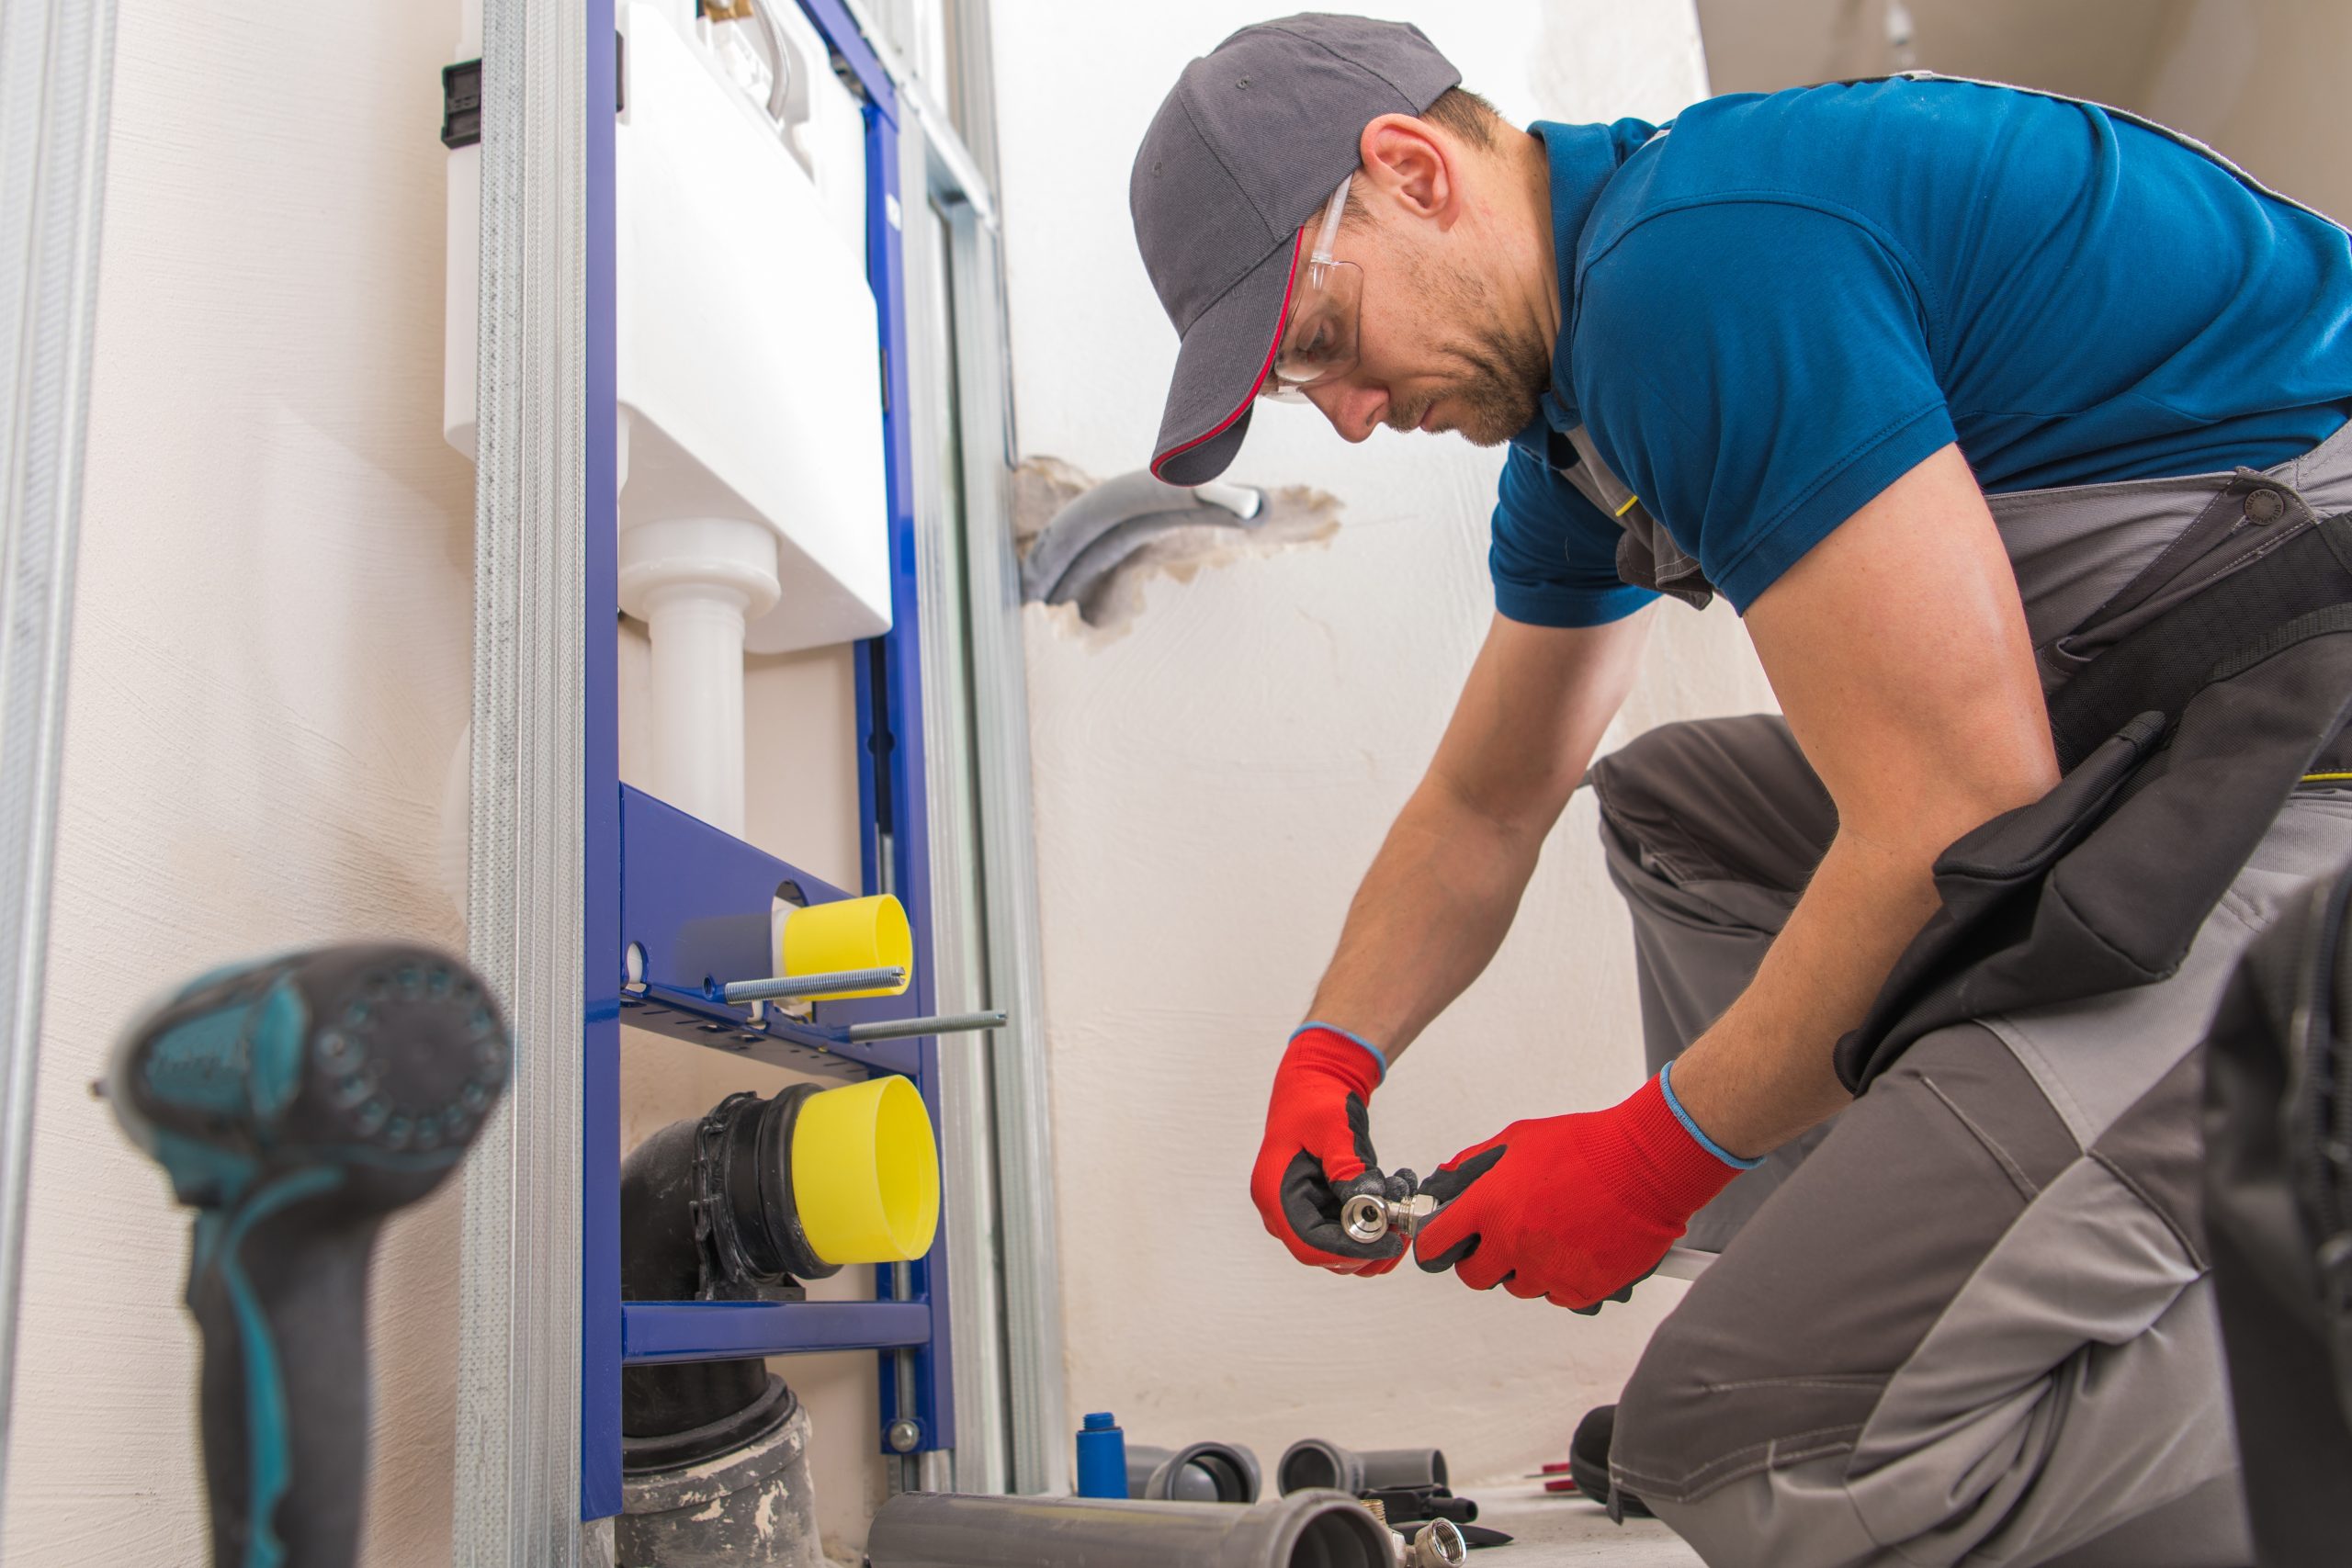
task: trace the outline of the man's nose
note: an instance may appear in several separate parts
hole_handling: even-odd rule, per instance
[[[1344,380],[1328,387],[1308,389],[1307,395],[1343,439],[1354,444],[1363,442],[1377,426],[1386,405],[1386,393],[1378,387],[1354,384]]]

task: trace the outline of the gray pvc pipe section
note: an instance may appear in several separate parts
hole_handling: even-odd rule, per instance
[[[1315,1488],[1335,1488],[1351,1495],[1380,1488],[1450,1485],[1443,1452],[1433,1448],[1355,1451],[1321,1438],[1306,1438],[1290,1446],[1276,1466],[1276,1490],[1285,1495]]]
[[[1393,1536],[1361,1504],[1340,1493],[1312,1490],[1248,1506],[1154,1501],[983,1496],[907,1492],[890,1499],[874,1517],[865,1551],[870,1568],[1392,1568]]]
[[[1179,527],[1212,524],[1247,530],[1263,516],[1263,497],[1257,491],[1222,485],[1190,488],[1164,484],[1143,470],[1103,481],[1068,502],[1037,536],[1021,567],[1023,599],[1057,604],[1081,599],[1107,574],[1153,538]]]
[[[1128,1495],[1132,1498],[1247,1505],[1257,1501],[1261,1486],[1261,1471],[1254,1453],[1243,1445],[1211,1442],[1195,1443],[1181,1450],[1129,1443],[1126,1450]]]

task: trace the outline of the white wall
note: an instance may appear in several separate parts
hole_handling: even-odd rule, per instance
[[[100,1072],[114,1032],[150,990],[232,956],[368,933],[458,940],[432,858],[442,776],[469,699],[470,468],[439,439],[442,180],[437,72],[455,36],[455,10],[122,0],[64,776],[6,1519],[8,1562],[184,1568],[204,1553],[193,1420],[194,1334],[179,1302],[188,1227],[158,1168],[133,1151],[85,1086]],[[447,1560],[457,1209],[454,1186],[391,1227],[378,1274],[379,1501],[370,1523],[377,1562]]]
[[[2204,140],[2275,187],[2342,220],[2352,220],[2352,161],[2347,161],[2339,105],[2342,83],[2352,69],[2352,8],[2336,0],[2175,0],[2160,36],[2158,59],[2132,107]]]
[[[2125,107],[2194,134],[2277,188],[2338,217],[2352,213],[2352,168],[2336,119],[2339,85],[2352,63],[2352,7],[2338,0],[1906,0],[1917,66],[1951,74],[2013,83]],[[1763,92],[1849,75],[1879,74],[1897,68],[1885,32],[1883,5],[1858,6],[1847,0],[1697,0],[1715,88],[1723,92]]]
[[[131,1149],[88,1090],[125,1019],[151,989],[228,958],[346,937],[463,941],[436,863],[441,789],[469,695],[471,468],[440,440],[444,185],[438,73],[458,41],[457,6],[291,6],[254,0],[121,0],[82,552],[5,1540],[8,1563],[187,1568],[207,1551],[193,1416],[196,1337],[179,1302],[188,1228],[159,1170]],[[378,1397],[366,1561],[413,1568],[449,1562],[458,1187],[392,1223],[377,1262],[373,1322]],[[821,876],[854,886],[858,875],[850,658],[842,649],[751,664],[752,838]],[[820,1526],[845,1551],[859,1543],[879,1485],[873,1357],[821,1357],[785,1366],[816,1416]],[[624,1140],[784,1075],[630,1031],[624,1040]],[[642,777],[644,640],[624,631],[623,776]]]
[[[1584,1406],[1611,1397],[1678,1285],[1661,1280],[1593,1319],[1404,1269],[1369,1282],[1299,1268],[1263,1233],[1245,1190],[1271,1070],[1327,959],[1353,886],[1424,765],[1492,610],[1484,557],[1497,453],[1386,431],[1351,449],[1309,411],[1261,410],[1232,479],[1328,489],[1344,506],[1334,541],[1153,583],[1132,631],[1106,641],[1033,607],[1027,627],[1072,1413],[1109,1407],[1138,1441],[1248,1440],[1267,1461],[1296,1437],[1444,1446],[1459,1477],[1504,1472],[1561,1452]],[[1015,390],[1021,446],[1106,477],[1146,463],[1176,344],[1134,252],[1125,199],[1132,150],[1184,61],[1279,7],[1225,0],[1178,6],[1028,0],[996,9],[996,41]],[[1493,968],[1401,1064],[1374,1106],[1384,1159],[1424,1170],[1518,1116],[1594,1107],[1627,1093],[1642,1077],[1629,931],[1599,862],[1589,797],[1577,798]],[[1631,7],[1592,0],[1373,6],[1418,24],[1513,119],[1665,117],[1706,91],[1695,23],[1688,0]],[[1668,718],[1771,705],[1736,619],[1662,606],[1646,677],[1615,738]]]

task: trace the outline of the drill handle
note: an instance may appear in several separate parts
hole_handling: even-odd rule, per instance
[[[314,1167],[265,1184],[233,1209],[205,1212],[198,1220],[187,1300],[204,1339],[199,1411],[212,1526],[214,1568],[348,1568],[356,1560],[367,1468],[370,1400],[365,1329],[369,1263],[378,1218],[337,1213],[328,1189],[337,1172]]]

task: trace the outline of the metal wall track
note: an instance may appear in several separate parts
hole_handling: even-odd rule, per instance
[[[946,1054],[943,1151],[952,1180],[951,1266],[956,1278],[956,1371],[960,1423],[954,1479],[958,1491],[1067,1492],[1070,1474],[1019,580],[1011,531],[1010,475],[1014,457],[1001,239],[991,183],[994,135],[987,0],[964,0],[956,12],[951,81],[916,81],[892,50],[879,51],[911,120],[902,186],[938,204],[943,232],[910,209],[908,231],[910,368],[915,372],[917,544],[931,689],[924,714],[933,766],[933,852],[934,901],[942,983],[1009,1013],[984,1054]],[[960,130],[939,104],[943,95],[964,106]],[[872,30],[864,0],[843,2]],[[944,297],[930,282],[944,273]]]
[[[937,1006],[952,1010],[989,1005],[989,932],[980,895],[985,877],[976,813],[962,558],[960,475],[955,472],[957,414],[950,396],[954,362],[949,257],[931,196],[928,138],[920,123],[901,128],[899,188],[909,196],[905,218],[906,339],[921,639],[925,663],[926,798],[930,811],[933,958]],[[987,1063],[999,1032],[941,1052],[941,1158],[949,1270],[953,1278],[955,1404],[959,1415],[953,1478],[955,1490],[992,1493],[1007,1491],[1004,1366],[993,1131]]]
[[[469,958],[504,997],[516,1038],[513,1088],[467,1166],[461,1266],[454,1561],[462,1568],[570,1568],[580,1560],[580,1383],[583,1004],[583,707],[588,637],[612,638],[610,623],[587,624],[586,85],[592,6],[487,0],[484,6],[475,640],[468,920]]]
[[[113,0],[0,0],[0,362],[7,378],[0,389],[0,1495],[4,1491],[37,1066],[97,267],[115,13]]]
[[[1010,1487],[1021,1494],[1062,1493],[1071,1484],[1051,1120],[1020,586],[1012,535],[1010,488],[1011,431],[999,236],[976,220],[956,227],[956,243],[965,299],[958,321],[958,366],[965,427],[965,546],[977,769],[981,780],[979,832],[986,875],[990,998],[1010,1019],[989,1057],[1008,1396],[1011,1431]]]

